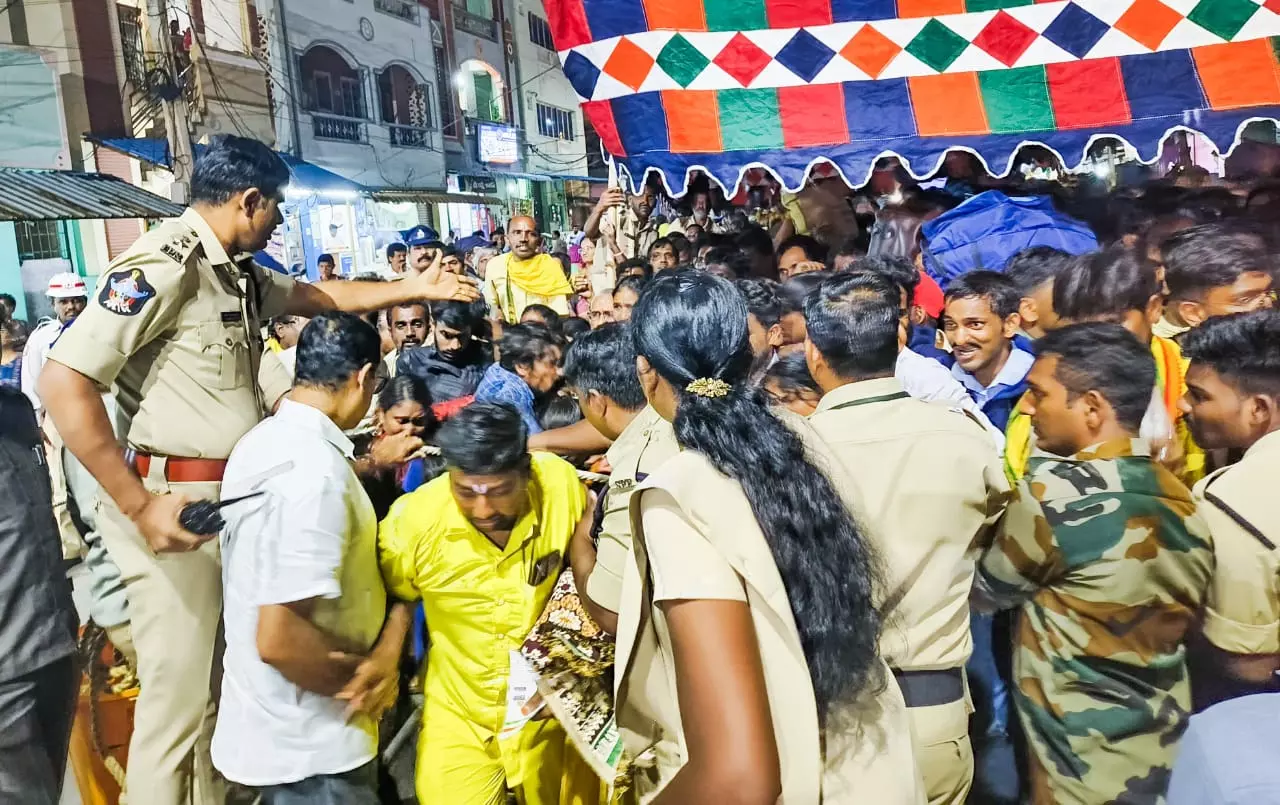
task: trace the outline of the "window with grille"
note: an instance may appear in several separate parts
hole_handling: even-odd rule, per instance
[[[531,42],[538,46],[552,51],[556,50],[553,40],[551,29],[547,21],[533,12],[529,12],[528,18]]]
[[[64,223],[56,220],[42,220],[40,221],[15,221],[15,231],[20,261],[50,259],[69,259],[70,255]]]
[[[576,139],[575,113],[552,106],[539,103],[535,106],[538,120],[538,131],[543,137],[572,141]]]
[[[363,117],[361,99],[358,80],[353,78],[344,76],[339,79],[339,87],[335,102],[335,113],[349,117]]]
[[[313,95],[312,99],[314,108],[318,111],[331,113],[335,112],[331,78],[329,73],[321,71],[316,71],[312,75]]]

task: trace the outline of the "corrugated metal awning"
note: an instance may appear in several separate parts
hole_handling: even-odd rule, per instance
[[[181,215],[184,207],[107,174],[49,170],[0,169],[0,221],[71,219],[168,218]]]
[[[283,152],[277,152],[290,170],[293,182],[305,189],[315,192],[341,192],[362,193],[365,187],[332,171]],[[169,147],[166,140],[154,138],[90,138],[91,141],[145,162],[170,169]],[[193,153],[199,160],[208,146],[201,143],[193,143]]]
[[[432,190],[396,189],[370,189],[370,195],[374,200],[390,202],[427,203],[453,203],[492,206],[501,206],[503,202],[498,198],[490,196],[463,194]]]

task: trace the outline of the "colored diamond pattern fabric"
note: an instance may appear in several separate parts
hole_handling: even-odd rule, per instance
[[[682,87],[688,87],[706,67],[711,62],[682,35],[676,34],[661,51],[656,61],[657,66],[661,68]]]
[[[800,29],[777,54],[776,58],[778,62],[807,83],[812,81],[833,57],[835,53],[805,29]]]
[[[967,41],[936,19],[931,19],[906,47],[907,52],[938,72],[943,72],[961,55],[968,45]]]
[[[1092,137],[1103,133],[1122,137],[1149,159],[1171,128],[1192,125],[1227,151],[1245,121],[1280,115],[1280,57],[1271,42],[1280,40],[1280,0],[544,0],[566,74],[607,147],[634,179],[658,168],[677,192],[695,167],[732,186],[750,164],[767,164],[789,188],[799,187],[814,162],[830,161],[855,183],[864,179],[878,155],[901,155],[918,176],[930,173],[949,147],[968,147],[1001,173],[1017,146],[1032,141],[1054,149],[1075,165]]]

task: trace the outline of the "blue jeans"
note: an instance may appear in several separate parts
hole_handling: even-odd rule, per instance
[[[1008,612],[995,616],[975,613],[971,615],[972,655],[966,666],[975,709],[971,732],[975,764],[974,781],[969,802],[985,805],[1000,805],[1019,802],[1020,785],[1018,765],[1011,736],[1011,693],[1006,679],[996,658],[995,618],[1009,618]],[[1007,655],[1012,649],[1006,640],[1000,649]]]
[[[379,805],[378,790],[377,760],[374,760],[351,771],[339,774],[314,776],[294,783],[259,788],[263,805]]]

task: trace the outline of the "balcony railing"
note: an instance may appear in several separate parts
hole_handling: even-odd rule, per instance
[[[361,143],[365,142],[365,124],[363,120],[322,113],[312,112],[313,134],[316,138],[321,139]]]
[[[374,6],[376,10],[415,24],[419,24],[419,7],[416,0],[375,0]]]
[[[431,130],[426,128],[408,125],[386,123],[389,134],[390,144],[397,147],[427,149],[431,148]]]
[[[498,42],[497,21],[471,13],[461,6],[455,5],[453,9],[453,16],[455,27],[462,31]]]

